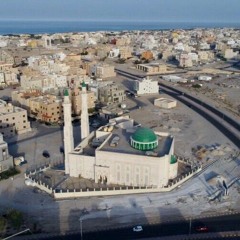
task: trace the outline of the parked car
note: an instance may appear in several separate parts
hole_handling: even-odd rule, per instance
[[[209,231],[209,227],[208,229],[207,225],[200,221],[198,221],[193,224],[194,228],[195,231],[198,232],[208,232]]]
[[[43,157],[48,158],[50,157],[50,154],[46,151],[45,151],[42,153]]]
[[[143,231],[143,227],[139,225],[137,227],[136,225],[133,229],[134,232],[139,232]]]

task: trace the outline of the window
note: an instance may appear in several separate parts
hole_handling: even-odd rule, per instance
[[[25,115],[22,116],[25,117]]]
[[[23,123],[26,123],[26,120],[24,120]]]
[[[26,126],[23,126],[23,128],[26,128]]]
[[[12,120],[15,120],[15,117],[13,117]]]
[[[8,121],[8,118],[5,120]]]

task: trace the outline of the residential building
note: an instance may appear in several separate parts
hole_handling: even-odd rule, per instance
[[[151,63],[147,64],[137,64],[136,68],[139,70],[146,72],[148,74],[152,74],[163,73],[167,72],[167,66],[162,64],[156,63]]]
[[[13,167],[13,158],[9,153],[8,148],[8,144],[3,140],[3,136],[0,132],[0,173],[1,173],[8,170],[9,168]]]
[[[186,67],[191,67],[193,66],[193,62],[191,56],[187,53],[181,53],[179,57],[179,67],[185,68]]]
[[[100,63],[89,64],[89,70],[88,74],[89,76],[98,78],[102,79],[111,77],[115,77],[116,75],[114,68],[115,67],[108,64]]]
[[[157,80],[153,80],[148,77],[141,80],[136,80],[134,81],[134,85],[133,89],[136,91],[137,95],[153,94],[157,94],[159,93],[159,89],[158,82]]]
[[[31,100],[32,101],[32,105],[34,105],[33,101],[39,103],[39,105],[37,104],[35,102],[35,106],[38,105],[39,107],[38,111],[35,113],[37,116],[36,118],[41,121],[51,123],[58,123],[62,122],[63,118],[62,100],[61,98],[54,95],[44,95]]]
[[[6,103],[5,101],[1,100],[0,101],[0,133],[5,137],[11,137],[15,135],[16,134],[20,134],[25,133],[31,131],[30,123],[27,118],[27,112],[26,110],[16,106],[14,106],[10,103]]]
[[[149,50],[147,51],[142,52],[141,57],[141,59],[152,60],[153,58],[153,53]]]
[[[82,107],[82,91],[78,88],[75,87],[72,92],[71,101],[72,99],[72,106],[73,114],[78,115],[82,114],[81,113]],[[95,95],[93,91],[87,91],[87,101],[88,109],[94,109],[95,107],[96,96]]]
[[[106,104],[119,103],[120,103],[125,100],[126,94],[125,96],[124,89],[118,85],[114,83],[112,83],[105,86],[100,87],[98,93],[99,101]]]

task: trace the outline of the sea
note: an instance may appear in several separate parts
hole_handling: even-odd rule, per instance
[[[32,21],[4,20],[0,20],[0,35],[15,34],[41,34],[45,33],[50,34],[56,33],[79,32],[85,32],[108,31],[119,31],[142,30],[158,30],[181,29],[208,28],[223,28],[227,27],[240,29],[240,23],[236,23],[232,22],[231,23],[209,22],[150,22],[142,22],[138,21],[134,22],[122,21],[123,22],[117,21],[41,21]]]

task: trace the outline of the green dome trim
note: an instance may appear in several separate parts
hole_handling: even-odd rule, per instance
[[[148,143],[153,142],[157,140],[157,138],[156,134],[153,132],[154,131],[148,128],[139,128],[139,130],[138,128],[132,136],[132,139],[137,142]]]
[[[171,155],[170,164],[175,164],[177,161],[177,159],[175,155]]]
[[[69,96],[68,89],[65,89],[64,92],[64,96]]]

